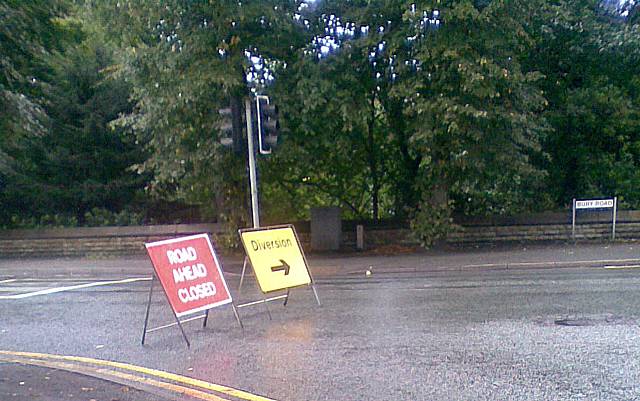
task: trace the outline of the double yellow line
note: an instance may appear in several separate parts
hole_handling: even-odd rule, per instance
[[[69,371],[132,385],[136,384],[188,396],[206,401],[230,401],[207,390],[213,392],[245,401],[275,401],[275,400],[229,387],[154,369],[147,368],[125,363],[82,357],[57,355],[38,353],[6,351],[0,350],[0,361],[39,366]]]

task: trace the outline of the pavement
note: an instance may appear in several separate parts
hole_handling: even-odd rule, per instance
[[[115,382],[65,370],[16,363],[0,362],[0,399],[7,401],[56,401],[60,400],[83,401],[167,401],[167,399],[127,385],[120,384]]]
[[[640,264],[640,242],[626,242],[606,243],[588,243],[514,244],[497,246],[483,245],[432,250],[403,251],[399,253],[359,252],[309,253],[307,257],[310,269],[314,277],[330,276],[362,273],[373,268],[379,272],[401,272],[494,269],[577,267],[597,267]],[[117,258],[18,258],[0,259],[0,277],[41,276],[78,277],[84,274],[93,276],[97,274],[149,274],[153,271],[149,259],[145,256]],[[243,255],[222,255],[220,259],[224,272],[233,275],[241,274],[243,263]]]
[[[190,401],[198,400],[215,401],[228,401],[235,398],[247,401],[274,401],[265,397],[187,377],[134,365],[90,358],[26,352],[0,351],[0,399],[22,401],[32,400],[47,401],[72,400],[101,401]]]
[[[465,270],[574,267],[603,267],[609,265],[619,265],[640,264],[640,243],[634,242],[624,243],[557,243],[535,244],[478,245],[459,248],[450,248],[401,253],[397,254],[357,253],[325,255],[313,253],[309,258],[309,264],[314,273],[331,275],[363,271],[371,267],[382,271],[393,272]]]

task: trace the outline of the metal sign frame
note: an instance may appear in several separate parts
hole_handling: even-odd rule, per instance
[[[309,283],[286,288],[287,292],[286,295],[284,295],[268,298],[262,298],[264,300],[252,302],[245,304],[238,305],[238,308],[257,304],[258,303],[264,303],[265,307],[267,301],[282,299],[284,299],[284,305],[287,305],[291,289],[305,286],[309,286],[311,288],[318,305],[322,306],[315,287],[315,281],[311,272],[309,266],[306,256],[303,251],[300,241],[294,226],[291,224],[286,224],[284,225],[280,225],[265,227],[240,229],[238,232],[241,238],[243,233],[248,232],[264,231],[288,228],[290,228],[294,235],[298,249],[299,249],[308,275],[310,279]],[[245,275],[247,265],[251,265],[255,277],[259,287],[260,287],[254,267],[251,263],[248,252],[243,241],[241,241],[245,250],[245,256],[240,280],[239,291],[241,290]],[[273,291],[283,291],[285,288]]]
[[[572,238],[575,242],[576,236],[575,237],[576,227],[576,218],[577,210],[581,210],[585,209],[589,210],[594,209],[607,209],[612,208],[612,228],[611,241],[615,240],[616,231],[617,211],[617,197],[605,199],[581,200],[577,200],[574,198],[572,202]],[[577,206],[577,202],[594,202],[594,205]],[[607,203],[607,205],[601,205],[605,201],[613,201],[613,203],[610,207]]]
[[[229,296],[229,302],[211,304],[204,309],[200,308],[192,311],[184,312],[178,315],[172,306],[169,294],[162,284],[161,287],[174,317],[175,322],[149,329],[148,326],[151,304],[155,282],[156,280],[161,281],[157,275],[156,266],[148,251],[147,254],[153,267],[152,279],[150,285],[148,300],[145,315],[141,344],[144,345],[147,333],[149,333],[174,326],[178,326],[185,341],[189,349],[190,347],[190,342],[185,332],[182,324],[188,322],[200,319],[204,319],[202,328],[206,327],[210,310],[218,306],[230,304],[235,317],[242,330],[244,331],[244,327],[237,310],[222,271],[222,267],[216,254],[208,234],[194,235],[146,244],[147,245],[162,243],[178,242],[185,239],[206,238],[207,244],[217,268],[222,282]],[[180,316],[193,314],[204,311],[204,314],[199,315],[180,320]]]

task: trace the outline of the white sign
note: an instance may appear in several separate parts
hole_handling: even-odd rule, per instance
[[[575,206],[576,209],[583,209],[604,208],[614,208],[614,199],[603,199],[601,200],[577,200]]]

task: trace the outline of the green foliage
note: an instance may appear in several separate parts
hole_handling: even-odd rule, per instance
[[[9,118],[0,117],[4,135],[0,136],[0,153],[5,155],[5,169],[0,172],[0,200],[3,205],[0,222],[10,223],[9,216],[19,213],[24,219],[49,224],[48,216],[70,216],[67,224],[74,224],[73,220],[82,221],[85,212],[95,207],[106,207],[117,211],[132,203],[144,186],[145,177],[128,170],[131,165],[144,159],[144,154],[133,141],[107,126],[108,122],[131,108],[128,100],[130,88],[123,80],[109,79],[105,72],[112,62],[112,50],[97,30],[84,25],[81,20],[64,15],[73,10],[70,5],[61,3],[34,1],[1,6],[11,18],[24,18],[33,25],[24,25],[22,20],[9,24],[16,30],[5,35],[10,41],[3,44],[9,67],[3,85],[25,92],[15,95],[25,105],[25,114],[8,107]]]
[[[531,208],[537,197],[528,198],[544,176],[544,172],[532,165],[532,157],[543,157],[538,139],[547,130],[546,121],[540,116],[546,102],[537,86],[541,75],[523,71],[517,57],[528,44],[529,39],[507,2],[495,1],[480,10],[469,1],[459,1],[443,8],[444,22],[439,31],[420,43],[416,56],[423,67],[415,78],[405,81],[398,89],[398,95],[408,100],[404,113],[410,123],[411,137],[409,141],[411,152],[421,158],[415,183],[423,195],[413,227],[426,244],[441,231],[453,209],[471,213],[507,213]],[[434,220],[435,227],[429,227],[431,213]],[[505,35],[506,30],[513,34]]]
[[[46,123],[46,116],[38,99],[47,91],[49,70],[46,61],[47,54],[59,48],[64,40],[64,32],[56,22],[56,18],[61,12],[61,1],[41,1],[35,0],[27,2],[10,1],[0,3],[0,134],[0,180],[7,181],[10,175],[20,174],[19,158],[28,146],[28,141],[44,132]]]
[[[272,160],[264,164],[268,195],[288,199],[288,205],[304,204],[306,208],[330,204],[338,204],[344,208],[347,216],[360,218],[367,217],[380,217],[376,209],[384,204],[391,177],[383,175],[382,164],[387,155],[390,138],[374,76],[367,59],[367,45],[355,44],[334,59],[318,63],[308,56],[301,55],[281,81],[277,83],[275,96],[282,105],[281,112],[286,127],[282,146]]]
[[[619,194],[624,195],[628,204],[635,206],[640,205],[637,187],[640,182],[636,172],[640,146],[640,111],[638,107],[624,90],[613,85],[596,85],[567,91],[566,108],[562,113],[557,112],[553,114],[553,122],[558,134],[549,140],[557,162],[554,166],[558,170],[552,170],[562,197],[570,199],[572,195],[578,197],[608,197]]]
[[[627,200],[630,207],[640,205],[636,188],[640,183],[636,174],[638,159],[636,149],[639,110],[637,79],[639,73],[638,42],[638,26],[611,19],[596,1],[563,1],[556,4],[540,3],[527,26],[536,44],[522,57],[528,68],[540,71],[546,77],[540,84],[549,103],[545,116],[554,130],[541,137],[542,143],[550,158],[539,164],[549,173],[545,189],[556,205],[566,205],[574,198],[618,196]]]
[[[74,227],[78,225],[78,221],[75,216],[71,216],[59,214],[45,214],[38,217],[26,217],[18,215],[12,215],[9,220],[8,224],[4,224],[3,228],[8,228],[13,229],[18,228],[25,229],[48,228],[53,228]]]
[[[428,199],[424,199],[411,221],[411,227],[413,234],[423,247],[428,248],[432,246],[440,240],[445,239],[447,235],[453,228],[453,220],[451,216],[451,210],[454,202],[447,202],[435,203]]]
[[[39,179],[58,198],[51,200],[59,211],[75,212],[81,219],[85,212],[95,207],[108,208],[114,211],[121,210],[134,201],[136,194],[145,185],[145,177],[127,169],[133,164],[144,160],[145,155],[135,143],[133,137],[127,137],[123,131],[109,127],[108,123],[131,109],[128,99],[131,88],[123,80],[109,77],[105,71],[113,61],[110,48],[98,37],[93,36],[62,54],[54,60],[55,75],[57,84],[53,92],[53,98],[47,106],[47,113],[56,122],[42,140],[42,153],[35,162]]]
[[[48,55],[62,46],[66,38],[65,32],[58,23],[57,17],[62,13],[62,1],[34,1],[25,2],[12,1],[0,3],[0,202],[3,209],[0,213],[0,224],[8,224],[11,215],[24,209],[21,202],[24,198],[16,193],[21,190],[30,168],[27,158],[32,144],[45,133],[48,122],[41,100],[49,88],[50,70],[47,60]]]
[[[89,227],[110,226],[127,226],[142,225],[144,221],[143,213],[131,211],[127,209],[124,209],[118,212],[114,212],[110,210],[102,208],[94,208],[84,214],[84,225]]]
[[[289,47],[299,35],[293,29],[290,14],[293,5],[286,1],[237,2],[233,1],[209,2],[168,2],[138,1],[98,2],[94,4],[95,14],[112,24],[112,35],[123,44],[118,75],[126,78],[132,85],[135,109],[117,120],[113,126],[122,127],[135,135],[148,152],[148,158],[135,166],[137,172],[152,174],[153,180],[148,187],[151,193],[165,198],[204,205],[209,215],[246,225],[246,190],[244,161],[226,154],[219,143],[218,109],[227,106],[229,97],[248,93],[244,83],[243,67],[248,64],[243,49],[256,47],[267,57],[286,59]]]
[[[81,223],[75,215],[61,214],[44,214],[37,217],[26,217],[18,215],[12,215],[8,222],[3,228],[17,229],[56,228],[85,226],[90,227],[113,226],[127,226],[140,225],[144,223],[144,215],[140,212],[131,211],[127,209],[116,212],[102,208],[95,208],[85,213]]]
[[[281,109],[282,144],[271,156],[259,158],[263,222],[283,222],[307,218],[311,206],[341,205],[347,218],[411,218],[415,234],[426,246],[447,234],[453,213],[469,215],[502,214],[564,207],[572,198],[618,196],[626,207],[640,207],[640,29],[637,4],[625,19],[615,14],[615,4],[596,0],[469,0],[402,2],[388,0],[354,1],[323,0],[303,16],[309,20],[307,29],[294,21],[297,2],[270,0],[252,2],[220,1],[82,0],[46,2],[37,1],[0,3],[0,133],[0,225],[137,223],[142,216],[125,210],[141,210],[141,199],[152,197],[174,204],[201,205],[204,218],[227,222],[230,228],[249,225],[246,160],[224,150],[219,142],[219,108],[227,106],[231,96],[246,97],[251,94],[244,77],[249,64],[244,50],[263,55],[278,77],[267,92]],[[309,50],[312,37],[325,34],[320,15],[334,14],[370,28],[370,35],[345,42],[338,52],[320,60]],[[437,9],[443,20],[438,29],[419,29],[422,12]]]

